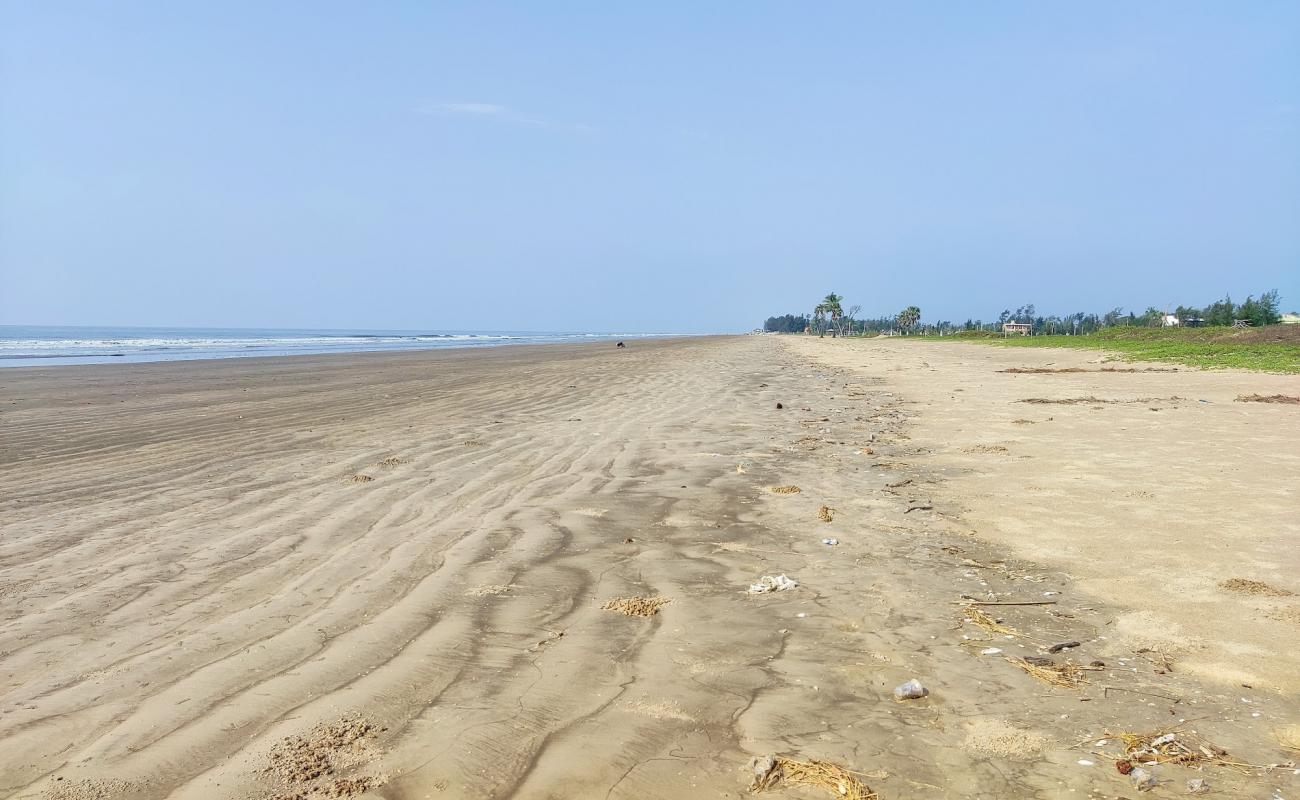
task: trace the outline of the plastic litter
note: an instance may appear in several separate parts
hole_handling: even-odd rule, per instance
[[[1191,794],[1204,794],[1210,791],[1209,785],[1205,779],[1199,778],[1187,780],[1187,792]]]
[[[981,655],[994,655],[1002,653],[1002,650],[999,648],[991,647],[985,649],[981,651]]]
[[[748,593],[755,594],[767,593],[777,591],[783,591],[797,587],[798,583],[784,574],[776,576],[762,576],[757,583],[752,584],[748,589]]]
[[[912,679],[900,685],[893,690],[894,697],[899,700],[903,700],[923,698],[929,694],[928,690],[917,679]]]
[[[1157,785],[1157,781],[1154,775],[1145,769],[1140,767],[1136,767],[1129,773],[1129,777],[1133,782],[1138,791],[1148,791],[1152,789]]]
[[[829,546],[835,546],[839,544],[839,540],[835,538],[823,538],[822,541],[823,544]]]

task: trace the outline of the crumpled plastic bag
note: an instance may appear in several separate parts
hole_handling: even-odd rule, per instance
[[[784,573],[775,577],[771,576],[762,576],[757,583],[752,584],[748,589],[748,593],[753,594],[759,594],[777,591],[783,591],[797,587],[798,583],[792,579],[788,578]]]

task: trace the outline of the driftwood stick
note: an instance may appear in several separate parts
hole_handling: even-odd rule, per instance
[[[1105,695],[1110,691],[1118,691],[1131,693],[1140,695],[1156,697],[1169,700],[1175,703],[1181,703],[1181,699],[1168,695],[1158,693],[1146,692],[1118,687],[1105,686],[1102,693]]]
[[[987,606],[1024,606],[1053,605],[1057,604],[1057,601],[988,601],[966,600],[952,601],[957,604]]]

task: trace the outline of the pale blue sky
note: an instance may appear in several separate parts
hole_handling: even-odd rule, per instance
[[[1280,288],[1285,309],[1300,307],[1300,5],[1294,2],[886,3],[544,3],[490,4],[265,2],[0,2],[0,323],[679,331],[746,330],[770,314],[806,310],[831,289],[876,316],[916,302],[929,320],[990,316],[1030,301],[1045,313],[1195,302]]]

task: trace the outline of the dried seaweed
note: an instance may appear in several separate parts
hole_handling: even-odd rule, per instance
[[[1007,661],[1030,675],[1047,684],[1063,688],[1077,688],[1086,682],[1085,670],[1074,663],[1066,662],[1061,664],[1047,663],[1033,663],[1023,658],[1007,657]]]
[[[815,760],[801,761],[780,756],[766,756],[755,760],[752,765],[755,777],[749,788],[754,792],[766,791],[782,786],[790,787],[809,786],[820,789],[834,797],[843,800],[877,800],[878,795],[858,779],[853,771],[829,762]]]
[[[1019,632],[1012,628],[1005,626],[978,608],[968,606],[963,609],[963,619],[992,634],[1016,636]]]

